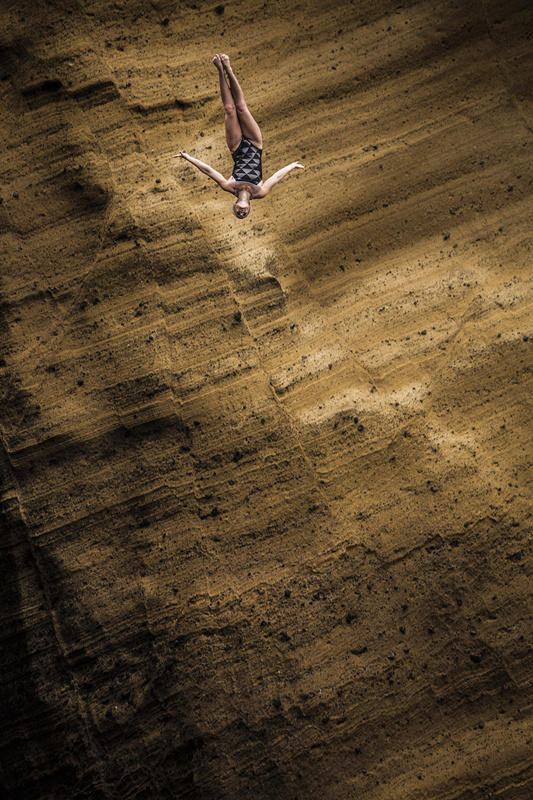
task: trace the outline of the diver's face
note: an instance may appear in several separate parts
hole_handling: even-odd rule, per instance
[[[238,218],[243,219],[249,214],[250,210],[250,204],[243,205],[245,204],[235,204],[235,214]]]

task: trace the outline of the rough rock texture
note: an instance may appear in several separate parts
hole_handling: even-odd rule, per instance
[[[533,11],[529,0],[372,0],[294,3],[109,0],[46,2],[3,0],[0,9],[0,186],[1,332],[0,391],[2,547],[2,702],[1,751],[3,796],[15,798],[140,798],[386,800],[504,800],[532,797],[530,561],[532,462]],[[304,162],[241,222],[231,214],[232,197],[172,153],[184,149],[230,175],[213,53],[226,50],[263,131],[265,177],[295,159]]]

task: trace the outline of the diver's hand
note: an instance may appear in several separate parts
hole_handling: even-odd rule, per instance
[[[184,151],[180,151],[179,153],[172,156],[173,158],[177,158],[179,157],[183,158],[188,159],[190,158],[188,154]]]
[[[304,165],[298,162],[294,162],[291,164],[291,168],[305,169],[304,168],[306,167]]]

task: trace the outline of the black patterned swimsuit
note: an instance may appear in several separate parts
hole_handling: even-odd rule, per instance
[[[250,140],[243,136],[237,149],[232,155],[234,162],[234,167],[232,176],[236,182],[244,182],[258,185],[262,179],[262,165],[261,163],[262,149],[256,147]]]

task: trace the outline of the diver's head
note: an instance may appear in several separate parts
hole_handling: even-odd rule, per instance
[[[238,199],[233,205],[232,210],[235,216],[240,219],[243,219],[249,215],[251,209],[250,198],[251,196],[249,191],[245,189],[239,190]]]

